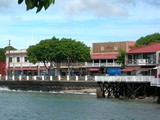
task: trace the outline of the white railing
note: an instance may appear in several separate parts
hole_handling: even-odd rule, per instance
[[[160,87],[160,78],[153,78],[151,82],[150,81],[150,86],[155,86]]]
[[[51,81],[55,80],[62,81],[95,81],[95,80],[93,76],[86,76],[88,75],[84,76],[62,76],[58,75],[60,76],[0,76],[0,81]]]
[[[86,63],[86,66],[89,67],[101,67],[102,66],[111,67],[115,66],[113,67],[120,67],[122,65],[115,63]]]
[[[0,81],[10,81],[8,80],[13,81],[56,81],[54,80],[63,81],[88,81],[105,82],[138,82],[136,83],[141,82],[150,82],[150,86],[155,86],[160,87],[160,78],[156,78],[153,76],[94,76],[96,77],[90,76],[63,76],[63,77],[59,75],[60,76],[17,76],[19,77],[15,76],[0,76]]]
[[[154,78],[154,76],[95,76],[95,81],[100,82],[151,82]]]

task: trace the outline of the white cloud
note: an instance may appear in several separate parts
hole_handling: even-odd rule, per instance
[[[121,6],[117,6],[113,4],[112,4],[108,1],[102,0],[104,1],[100,0],[70,0],[69,2],[65,4],[64,9],[65,11],[71,15],[75,15],[83,13],[87,13],[88,12],[93,14],[97,16],[113,16],[111,15],[116,16],[124,16],[128,14],[125,8]]]

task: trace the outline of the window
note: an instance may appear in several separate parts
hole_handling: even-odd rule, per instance
[[[12,62],[12,57],[10,57],[9,60],[9,62]]]
[[[108,59],[108,63],[113,63],[113,59]]]
[[[20,62],[20,57],[17,57],[17,62]]]
[[[101,63],[106,63],[106,59],[101,59]]]
[[[104,47],[102,45],[101,47],[101,51],[104,51]]]
[[[24,62],[27,62],[28,60],[28,58],[26,57],[24,57]]]

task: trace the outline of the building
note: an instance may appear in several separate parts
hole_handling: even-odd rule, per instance
[[[141,47],[137,47],[131,48],[131,50],[127,52],[126,53],[126,65],[127,67],[121,71],[131,75],[155,75],[156,77],[156,67],[160,65],[160,43],[151,43],[147,45],[142,45]]]
[[[15,76],[24,75],[46,75],[48,74],[46,69],[44,65],[44,63],[38,63],[34,64],[29,62],[27,58],[27,52],[24,48],[23,50],[14,50],[6,51],[6,73],[9,75],[17,75]],[[61,75],[66,75],[68,71],[68,68],[73,70],[71,71],[72,75],[76,75],[85,74],[85,63],[77,63],[79,62],[72,64],[68,65],[68,63],[61,63],[61,67],[60,71]],[[50,75],[55,75],[57,74],[57,70],[56,67],[53,67],[51,70]]]
[[[135,45],[135,42],[131,41],[127,41],[123,42],[111,42],[97,43],[93,43],[92,48],[91,57],[91,61],[86,64],[88,74],[94,75],[101,74],[116,75],[120,75],[121,73],[121,65],[116,63],[116,57],[118,54],[118,50],[121,49],[127,52],[130,50],[130,47]]]
[[[1,76],[5,75],[6,63],[7,62],[1,61],[0,62],[0,76]]]

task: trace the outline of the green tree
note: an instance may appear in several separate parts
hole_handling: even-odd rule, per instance
[[[146,45],[152,42],[160,42],[160,34],[158,33],[153,33],[155,34],[148,35],[144,37],[139,38],[136,42],[135,46],[138,47],[140,47],[142,45]]]
[[[0,61],[5,61],[6,57],[5,56],[5,52],[4,48],[0,48]]]
[[[0,61],[5,61],[6,59],[6,58],[5,54],[7,50],[15,50],[17,49],[11,46],[8,46],[4,48],[0,48]]]
[[[68,65],[72,63],[73,62],[81,61],[86,61],[90,59],[90,49],[86,45],[81,42],[70,39],[68,39],[64,38],[60,39],[54,37],[51,39],[43,40],[38,43],[38,44],[30,46],[27,50],[28,59],[30,62],[36,64],[34,63],[40,62],[44,63],[45,66],[48,71],[48,73],[50,73],[50,69],[54,66],[56,67],[58,72],[59,72],[60,68],[62,62],[68,63]]]
[[[125,68],[125,57],[126,51],[125,51],[121,49],[118,51],[118,53],[116,63],[123,65],[122,66],[122,68]]]
[[[46,9],[45,10],[53,3],[54,5],[55,1],[55,0],[18,0],[18,4],[20,4],[24,1],[25,1],[27,11],[28,10],[35,8],[38,10],[35,12],[39,13],[37,12],[41,11],[42,8]]]
[[[88,47],[83,43],[79,41],[77,41],[70,39],[62,38],[61,41],[61,53],[62,53],[64,57],[63,59],[67,64],[68,62],[68,68],[70,64],[71,67],[68,72],[69,75],[71,70],[72,70],[73,66],[74,63],[79,62],[85,62],[90,60],[90,48]]]

